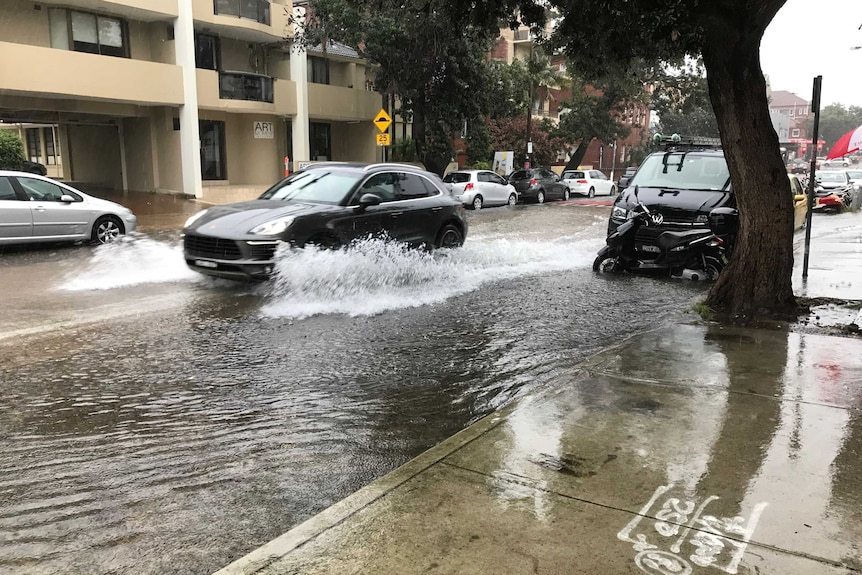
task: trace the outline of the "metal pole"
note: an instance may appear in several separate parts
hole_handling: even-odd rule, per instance
[[[533,95],[533,79],[531,75],[528,84],[528,104],[527,115],[526,138],[527,153],[526,154],[525,167],[533,168],[531,158],[532,160],[530,147],[531,137],[532,111]],[[536,68],[533,59],[533,43],[531,38],[530,47],[530,53],[528,63],[528,71],[531,67]]]
[[[805,244],[803,270],[802,279],[807,279],[808,275],[810,248],[811,232],[815,190],[816,163],[817,147],[819,137],[820,103],[822,76],[817,76],[814,79],[811,109],[814,114],[814,120],[812,141],[813,139],[808,188],[808,209],[806,220]]]

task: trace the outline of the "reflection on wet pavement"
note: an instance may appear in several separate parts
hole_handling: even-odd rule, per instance
[[[20,573],[208,573],[354,491],[499,406],[545,384],[555,374],[604,345],[651,325],[703,292],[700,284],[599,279],[588,272],[587,252],[596,248],[607,212],[549,208],[491,210],[475,215],[465,253],[414,262],[394,254],[380,264],[399,277],[405,294],[445,290],[435,303],[356,317],[332,313],[305,318],[263,311],[290,298],[272,284],[238,285],[183,275],[175,230],[153,230],[145,238],[110,248],[59,247],[8,254],[2,258],[3,296],[13,312],[0,320],[3,332],[19,334],[0,341],[0,378],[5,400],[0,406],[0,569]],[[304,262],[314,274],[301,288],[361,279],[368,290],[379,289],[345,263],[343,269],[322,266],[322,260]],[[450,290],[462,273],[474,273],[476,280]],[[633,309],[633,300],[649,305],[649,317]],[[525,260],[531,246],[537,249],[538,267]],[[62,331],[51,323],[58,318],[69,320]],[[21,329],[39,327],[24,338]]]

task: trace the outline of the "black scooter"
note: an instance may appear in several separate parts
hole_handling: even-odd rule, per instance
[[[660,225],[663,221],[661,214],[654,214],[639,199],[629,218],[607,237],[607,245],[600,250],[593,264],[593,270],[602,273],[622,273],[626,272],[662,275],[694,280],[716,279],[727,263],[726,254],[732,242],[731,229],[735,229],[737,210],[730,208],[717,208],[710,213],[710,230],[667,231],[660,234],[656,241],[656,245],[642,246],[642,255],[637,251],[635,239],[638,231],[643,226]],[[651,252],[644,252],[643,247],[650,248]],[[633,193],[637,200],[637,187]],[[648,253],[656,257],[644,257]]]

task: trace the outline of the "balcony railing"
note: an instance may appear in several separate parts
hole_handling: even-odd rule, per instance
[[[255,74],[236,72],[219,72],[219,95],[220,99],[255,101],[273,103],[273,79],[267,76]]]
[[[233,16],[250,19],[266,25],[271,25],[270,4],[270,0],[214,0],[214,13],[218,15],[224,15]]]

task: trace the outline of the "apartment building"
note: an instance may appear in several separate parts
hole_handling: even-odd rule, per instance
[[[380,156],[372,120],[381,106],[382,96],[373,91],[373,71],[352,48],[336,44],[303,51],[292,45],[295,22],[301,22],[305,11],[288,0],[4,0],[0,6],[0,127],[19,131],[30,159],[45,164],[53,177],[119,190],[176,192],[200,197],[238,188],[254,192],[272,184],[284,173],[286,155],[294,169],[302,162],[313,160],[376,161]]]
[[[649,134],[650,110],[647,105],[633,103],[622,110],[617,111],[619,120],[629,128],[629,134],[625,137],[613,142],[592,141],[582,162],[583,166],[600,169],[611,175],[612,179],[616,179],[629,163],[629,159],[633,151],[644,144]],[[516,30],[503,28],[489,56],[493,59],[510,64],[516,60],[528,60],[532,51],[535,47],[535,40],[530,30],[524,26]],[[571,97],[571,88],[556,89],[540,87],[533,96],[532,113],[534,121],[549,120],[554,123],[558,122],[561,113],[565,113],[565,104]],[[561,55],[551,55],[550,65],[562,75],[566,74],[566,59]],[[562,151],[560,161],[566,160],[565,153]],[[550,27],[546,32],[550,33]]]

